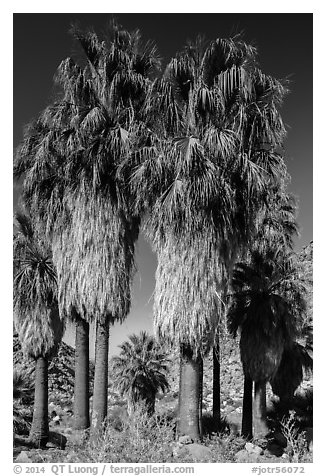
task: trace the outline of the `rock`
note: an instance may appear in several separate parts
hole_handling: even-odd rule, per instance
[[[78,456],[76,459],[76,454],[74,453],[69,453],[65,458],[65,462],[70,463],[76,462],[74,461],[79,459],[78,458]]]
[[[31,463],[32,461],[28,456],[27,452],[26,451],[22,451],[17,457],[15,461],[15,462],[20,463]]]
[[[245,449],[248,453],[252,454],[256,454],[261,455],[263,454],[263,452],[262,448],[249,442],[248,441],[245,445]]]
[[[255,441],[256,446],[258,446],[263,449],[266,449],[268,444],[268,439],[264,438],[259,438],[255,440]]]
[[[290,462],[290,457],[287,453],[283,453],[281,457],[280,461],[285,463]]]
[[[255,463],[261,461],[261,458],[259,454],[253,453],[249,453],[247,450],[243,449],[241,450],[235,454],[234,458],[236,462],[241,463]]]
[[[189,443],[185,445],[178,443],[172,448],[172,456],[180,458],[187,458],[191,457],[197,462],[206,462],[210,461],[212,457],[212,453],[210,449],[202,444],[196,443]]]
[[[66,446],[67,440],[67,438],[62,434],[55,432],[50,431],[49,434],[48,446],[56,447],[64,450]]]
[[[191,443],[186,446],[186,449],[189,454],[195,459],[201,462],[206,461],[212,458],[212,454],[210,449],[207,447],[201,444],[195,443]]]
[[[179,437],[178,442],[183,445],[187,445],[193,443],[193,439],[188,435],[184,435]]]
[[[171,452],[172,457],[174,457],[181,458],[186,456],[187,454],[187,450],[186,452],[187,445],[184,445],[177,442],[178,443],[173,444],[172,447],[172,454]]]

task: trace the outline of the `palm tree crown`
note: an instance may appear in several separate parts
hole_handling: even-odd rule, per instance
[[[139,232],[139,218],[132,213],[127,185],[116,176],[119,164],[132,148],[142,119],[142,107],[151,83],[150,77],[159,62],[154,46],[142,43],[139,32],[129,33],[113,22],[109,37],[101,41],[93,31],[84,33],[75,27],[72,32],[85,53],[86,64],[80,66],[71,57],[62,62],[57,71],[56,80],[61,92],[59,100],[47,108],[32,127],[27,131],[25,139],[17,154],[15,170],[17,176],[25,172],[24,187],[25,200],[47,233],[53,249],[53,258],[57,269],[60,311],[69,316],[73,306],[83,318],[94,319],[110,314],[114,320],[124,318],[130,309],[130,283],[133,272],[133,260],[134,244]]]
[[[162,79],[153,85],[151,102],[147,109],[149,117],[147,137],[134,155],[128,159],[131,183],[137,192],[136,207],[147,210],[148,216],[145,228],[158,256],[158,262],[154,309],[155,329],[166,338],[173,337],[174,342],[188,343],[196,352],[206,352],[215,336],[216,316],[220,314],[220,300],[217,295],[223,288],[227,274],[226,270],[232,263],[240,245],[247,241],[263,192],[285,169],[283,158],[274,151],[282,144],[285,130],[278,110],[287,89],[275,79],[262,73],[256,66],[256,50],[238,38],[228,40],[220,39],[207,44],[199,38],[194,44],[190,44],[169,63]]]

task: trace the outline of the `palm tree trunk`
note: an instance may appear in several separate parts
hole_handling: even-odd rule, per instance
[[[188,435],[195,441],[200,439],[199,422],[199,400],[200,362],[201,358],[194,358],[192,350],[188,345],[180,345],[180,372],[179,395],[179,411],[178,436]]]
[[[48,414],[48,360],[44,357],[41,356],[36,359],[35,368],[35,392],[33,416],[31,428],[29,436],[29,440],[38,447],[44,447],[48,440],[49,435]]]
[[[203,360],[200,356],[199,361],[199,429],[200,437],[204,436],[203,435],[202,416],[203,393]]]
[[[253,434],[255,438],[261,438],[265,437],[268,432],[267,422],[266,421],[266,382],[255,382],[254,385],[254,429]]]
[[[96,433],[100,430],[107,416],[108,385],[108,361],[109,339],[109,326],[108,321],[97,320],[96,329],[96,357],[94,381],[93,401],[92,422],[92,431]]]
[[[220,424],[220,417],[221,419],[220,410],[220,357],[219,338],[218,333],[215,340],[215,344],[213,348],[213,418],[215,430],[218,431]]]
[[[150,395],[145,401],[145,405],[147,410],[148,416],[152,416],[155,412],[155,393],[154,395]]]
[[[252,427],[252,413],[253,381],[249,376],[245,375],[244,380],[243,404],[242,415],[242,436],[249,439],[252,439],[253,432]]]
[[[74,395],[74,429],[85,429],[90,426],[89,405],[89,325],[85,320],[78,316],[76,316],[76,327],[75,350],[75,372]]]

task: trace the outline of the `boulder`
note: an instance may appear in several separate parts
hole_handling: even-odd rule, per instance
[[[260,462],[261,460],[261,458],[259,454],[253,453],[249,453],[246,449],[242,449],[235,454],[234,458],[237,463],[253,463]]]
[[[209,460],[212,458],[212,454],[211,450],[207,447],[201,444],[196,443],[192,443],[190,444],[189,444],[185,447],[188,454],[192,457],[197,461],[200,462],[204,462]]]
[[[16,458],[15,462],[20,463],[31,463],[32,461],[29,457],[27,452],[25,451],[23,451],[19,453],[19,454]]]
[[[254,443],[247,442],[245,445],[245,450],[250,454],[254,454],[261,455],[264,453],[263,449],[259,446],[252,444]]]

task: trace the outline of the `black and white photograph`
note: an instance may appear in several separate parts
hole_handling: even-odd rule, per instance
[[[48,474],[97,473],[96,463],[104,463],[108,475],[110,464],[142,464],[150,475],[160,470],[198,475],[197,463],[253,463],[259,475],[263,468],[312,468],[313,451],[313,13],[25,13],[13,12],[13,278],[12,282],[13,340],[13,468],[52,468]]]

